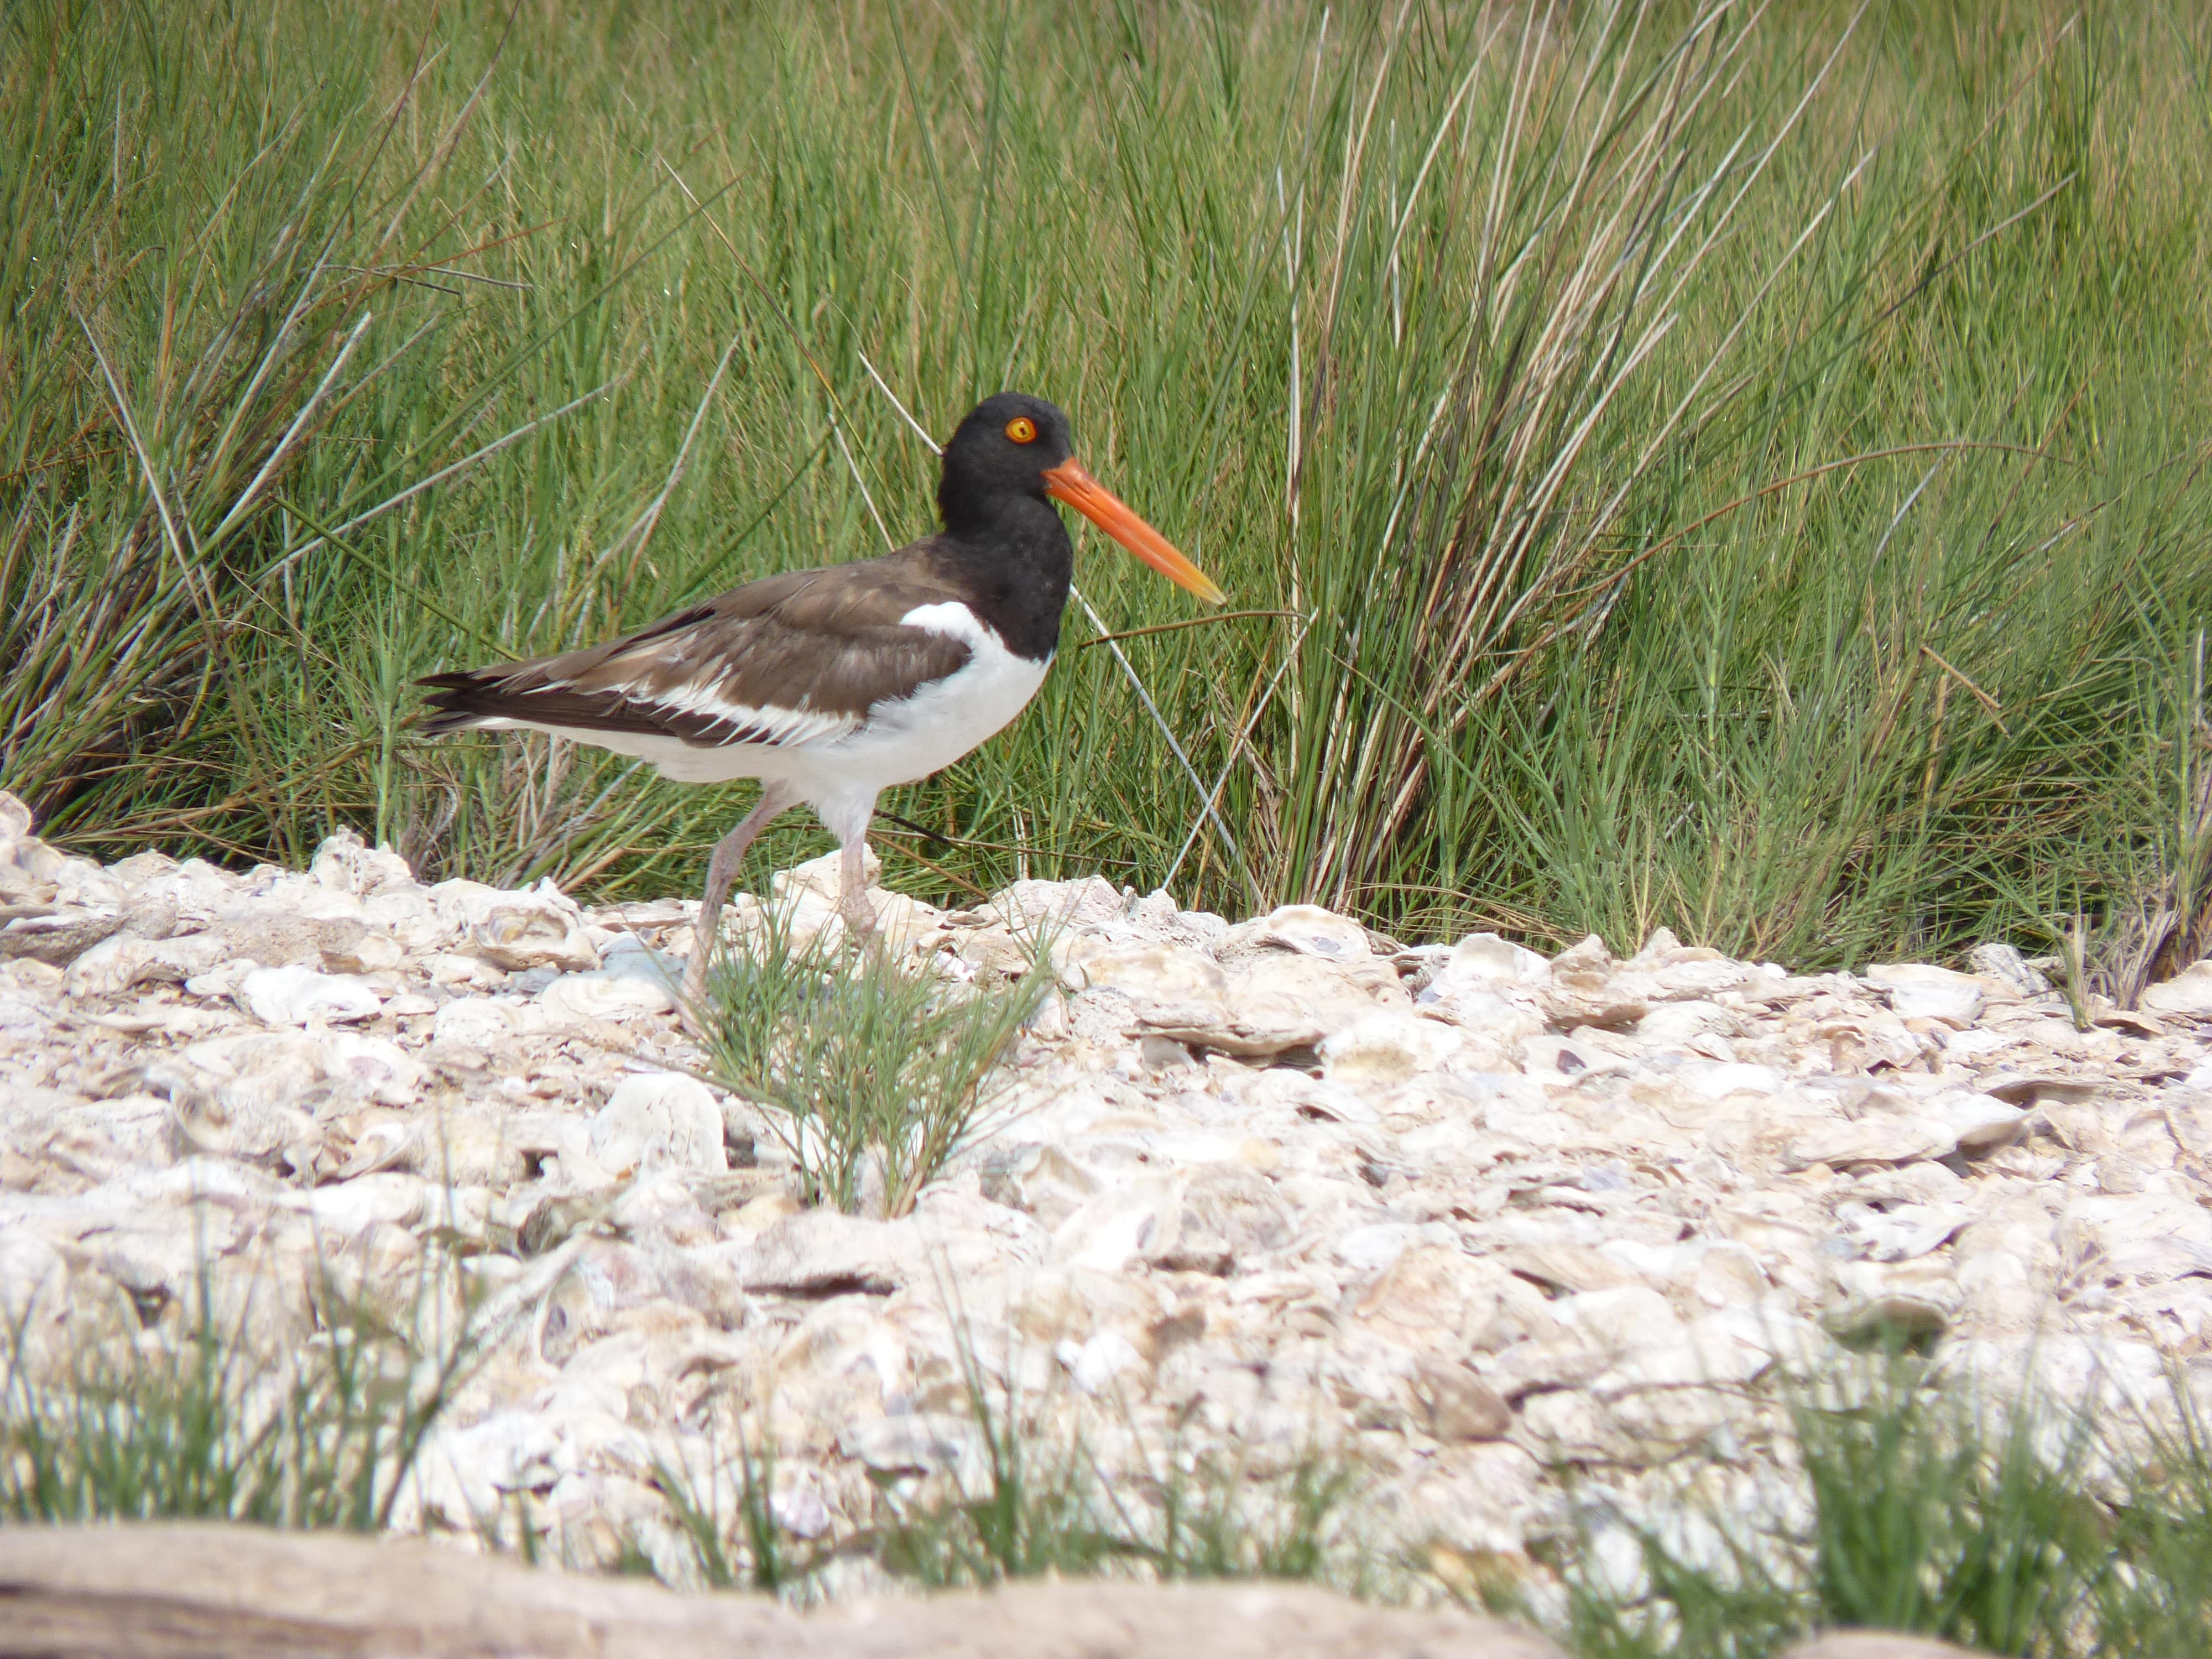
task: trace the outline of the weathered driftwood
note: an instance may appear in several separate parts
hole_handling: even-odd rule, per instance
[[[988,1593],[875,1599],[800,1614],[760,1596],[678,1594],[651,1584],[534,1569],[416,1540],[277,1532],[204,1523],[0,1529],[0,1659],[1566,1659],[1552,1642],[1527,1630],[1464,1612],[1376,1609],[1312,1587],[1254,1583],[1169,1586],[1103,1583],[1030,1583]],[[1923,1638],[1846,1631],[1794,1648],[1783,1659],[1975,1659],[1963,1650]]]
[[[799,1615],[764,1599],[738,1595],[684,1595],[641,1583],[540,1571],[419,1541],[169,1524],[80,1528],[0,1528],[0,1656],[11,1659],[1565,1659],[1553,1643],[1524,1630],[1465,1613],[1378,1610],[1311,1587],[1268,1584],[1166,1586],[1106,1583],[1028,1584],[987,1594],[880,1599]]]
[[[1781,1659],[1981,1659],[1978,1653],[1931,1638],[1870,1631],[1841,1631],[1831,1632],[1789,1650]]]

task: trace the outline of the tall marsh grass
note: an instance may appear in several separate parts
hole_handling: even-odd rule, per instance
[[[2212,775],[2202,663],[2212,599],[2203,441],[2212,21],[2196,8],[1722,3],[1127,6],[506,7],[27,0],[0,25],[0,776],[70,843],[299,858],[337,820],[392,841],[432,872],[633,891],[682,889],[743,801],[668,787],[617,758],[530,740],[417,743],[410,680],[436,667],[574,646],[751,575],[872,551],[927,527],[934,462],[901,407],[940,435],[978,394],[1020,385],[1068,406],[1090,464],[1223,580],[1237,614],[1212,621],[1093,539],[1053,679],[1013,731],[884,805],[892,880],[935,897],[1091,870],[1227,910],[1313,898],[1406,932],[1498,925],[1544,942],[1595,931],[1627,947],[1658,924],[1724,949],[1815,963],[2073,936],[2113,994],[2212,944]],[[785,863],[819,840],[797,817],[757,857]]]

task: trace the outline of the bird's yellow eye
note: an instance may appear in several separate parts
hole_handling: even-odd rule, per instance
[[[1027,444],[1034,441],[1037,435],[1037,429],[1034,422],[1026,416],[1017,416],[1007,423],[1004,429],[1007,439],[1017,444]]]

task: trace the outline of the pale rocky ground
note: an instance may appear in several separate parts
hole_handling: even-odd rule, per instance
[[[1100,882],[1024,883],[969,912],[875,895],[896,947],[957,981],[1004,974],[1048,918],[1062,988],[1014,1052],[991,1129],[896,1221],[802,1209],[791,1160],[763,1109],[708,1085],[665,986],[691,947],[689,902],[584,908],[554,890],[418,884],[398,857],[337,836],[301,871],[230,872],[147,851],[106,868],[37,841],[19,803],[0,799],[0,1315],[26,1323],[25,1364],[53,1363],[91,1321],[125,1312],[155,1331],[185,1320],[200,1268],[276,1352],[309,1339],[331,1285],[420,1316],[424,1278],[465,1285],[488,1352],[433,1437],[397,1524],[464,1534],[524,1516],[558,1555],[604,1563],[632,1540],[678,1577],[687,1558],[653,1480],[668,1467],[729,1498],[739,1444],[775,1449],[775,1512],[791,1534],[825,1545],[985,1471],[963,1370],[972,1358],[1000,1409],[1010,1388],[1037,1447],[1081,1445],[1131,1493],[1194,1450],[1237,1456],[1261,1484],[1317,1455],[1363,1469],[1365,1537],[1413,1549],[1440,1571],[1514,1571],[1591,1503],[1670,1528],[1695,1550],[1702,1508],[1744,1519],[1797,1511],[1775,1381],[1848,1374],[1850,1344],[1886,1326],[1920,1333],[1962,1377],[2016,1380],[2031,1364],[2058,1397],[2155,1414],[2212,1371],[2212,961],[2077,1030],[2065,1001],[2008,947],[1984,946],[1972,974],[1911,964],[1806,975],[1654,937],[1624,961],[1592,939],[1551,960],[1488,935],[1407,949],[1310,906],[1235,925]],[[802,931],[836,925],[817,868],[777,878]]]

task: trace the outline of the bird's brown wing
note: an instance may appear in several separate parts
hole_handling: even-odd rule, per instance
[[[881,558],[763,579],[667,617],[629,635],[590,648],[502,666],[428,676],[432,714],[420,729],[428,736],[499,720],[572,732],[665,735],[704,748],[738,744],[792,744],[834,740],[859,728],[876,703],[904,697],[962,667],[970,656],[970,645],[954,635],[900,620],[919,608],[959,602],[962,596],[938,571],[927,541]]]

